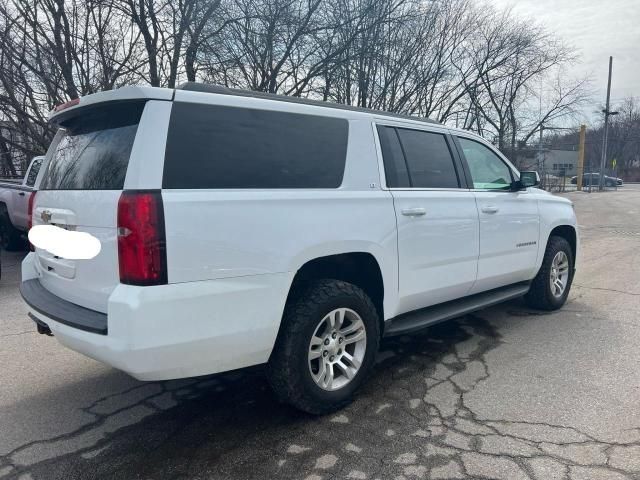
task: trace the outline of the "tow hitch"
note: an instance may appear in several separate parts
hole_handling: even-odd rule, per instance
[[[28,313],[29,317],[35,322],[37,327],[37,331],[39,334],[43,334],[49,336],[53,336],[53,334],[47,324],[43,322],[32,314]]]

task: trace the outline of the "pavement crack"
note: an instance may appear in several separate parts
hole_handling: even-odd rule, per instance
[[[597,474],[625,475],[634,479],[633,472],[620,469],[618,447],[640,447],[633,426],[626,438],[633,442],[603,442],[576,427],[539,421],[520,421],[499,410],[487,415],[479,407],[474,412],[476,397],[501,370],[491,352],[507,342],[499,331],[500,319],[494,322],[487,311],[431,327],[426,333],[384,340],[377,369],[354,402],[333,416],[309,417],[276,404],[268,392],[261,396],[256,377],[243,373],[245,389],[228,390],[220,375],[203,381],[142,383],[101,397],[80,410],[90,415],[88,423],[68,434],[21,445],[0,460],[0,468],[10,465],[14,474],[32,473],[32,478],[61,478],[70,464],[86,475],[72,478],[164,478],[171,472],[174,479],[199,478],[215,469],[212,478],[242,478],[250,480],[265,478],[303,478],[313,474],[327,479],[350,478],[384,479],[405,478],[517,478],[542,480],[539,465],[552,466],[555,475],[568,480],[578,469],[598,468]],[[94,429],[105,434],[96,442],[63,455],[25,465],[22,460],[33,458],[29,447],[62,441],[78,442],[77,437]],[[152,414],[114,430],[100,427],[113,416],[141,406]],[[325,467],[314,467],[321,457],[336,460]],[[193,399],[204,392],[212,393],[211,398]],[[520,316],[534,316],[537,312],[527,312]],[[142,388],[156,389],[149,394]],[[516,319],[523,325],[526,319]]]
[[[615,289],[600,287],[595,287],[587,286],[576,284],[575,283],[572,285],[581,288],[592,290],[605,291],[609,292],[616,293],[633,296],[640,296],[640,293],[638,293],[626,291]]]
[[[14,336],[19,336],[27,334],[33,334],[38,333],[34,330],[29,330],[31,331],[26,331],[14,333],[4,334],[0,335],[0,338],[4,338]]]

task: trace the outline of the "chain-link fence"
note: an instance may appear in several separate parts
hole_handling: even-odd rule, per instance
[[[575,175],[571,176],[563,175],[555,175],[547,173],[542,180],[542,188],[551,192],[564,192],[577,190],[578,177]],[[603,190],[616,190],[624,184],[623,180],[617,176],[617,172],[613,169],[605,169],[603,184],[602,186]],[[583,175],[582,190],[588,192],[599,191],[600,185],[600,176],[598,172],[588,172]]]
[[[541,188],[551,192],[559,192],[576,191],[578,182],[578,174],[582,175],[582,189],[587,192],[599,191],[600,185],[600,167],[599,156],[591,152],[586,158],[581,171],[578,165],[578,143],[570,142],[566,141],[529,145],[521,144],[517,150],[512,152],[505,152],[521,171],[533,170],[539,172],[541,179]],[[615,161],[609,160],[603,176],[602,184],[603,190],[615,190],[624,184],[620,177]]]

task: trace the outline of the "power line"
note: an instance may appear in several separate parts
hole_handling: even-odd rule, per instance
[[[628,95],[630,96],[613,97],[612,96],[611,101],[623,101],[631,98],[632,99],[640,99],[640,95]]]
[[[636,143],[640,142],[640,138],[633,138],[631,139],[609,139],[610,142],[625,143]],[[577,145],[577,142],[567,142],[557,143],[552,141],[550,142],[546,142],[547,144],[552,145]],[[588,144],[594,144],[601,143],[598,141],[591,140],[584,143]]]

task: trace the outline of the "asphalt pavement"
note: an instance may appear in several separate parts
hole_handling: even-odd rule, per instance
[[[18,292],[20,254],[3,252],[0,286],[0,478],[41,479],[357,479],[569,479],[640,479],[640,185],[599,194],[566,193],[575,203],[583,244],[579,268],[567,306],[555,313],[531,311],[518,300],[430,328],[423,333],[384,342],[374,373],[353,404],[338,413],[322,417],[311,417],[275,402],[259,368],[196,379],[146,383],[68,350],[49,337],[37,334]]]

